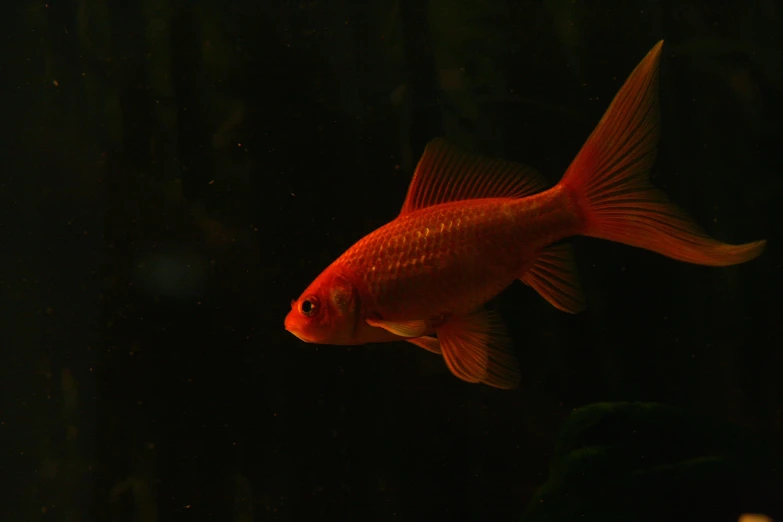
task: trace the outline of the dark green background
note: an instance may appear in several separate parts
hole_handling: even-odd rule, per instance
[[[735,520],[740,512],[762,510],[780,517],[783,490],[776,461],[783,447],[783,336],[781,296],[783,22],[780,1],[603,1],[405,0],[353,1],[17,0],[6,5],[0,18],[0,152],[0,515],[3,521],[338,520],[517,520],[524,510],[526,520],[679,520],[710,505],[710,520]],[[715,237],[733,243],[768,238],[764,256],[738,268],[700,268],[610,242],[578,238],[574,242],[589,309],[576,317],[559,312],[519,283],[493,301],[512,331],[524,378],[520,390],[500,391],[454,379],[440,358],[403,343],[350,348],[306,345],[282,329],[289,304],[320,271],[357,239],[396,216],[424,143],[441,135],[466,149],[528,163],[556,183],[632,68],[660,38],[665,39],[661,72],[662,136],[654,181]],[[563,426],[582,428],[585,421],[568,415],[577,407],[618,400],[664,403],[694,421],[654,413],[655,405],[592,406],[602,429],[575,438]],[[663,477],[638,482],[636,459],[652,453],[663,463],[696,461],[696,468],[655,468]],[[584,447],[601,461],[565,473],[570,447]],[[695,501],[686,513],[673,505]],[[766,455],[745,458],[741,448]]]

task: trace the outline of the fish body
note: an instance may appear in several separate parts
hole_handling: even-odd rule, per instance
[[[660,41],[633,71],[559,183],[548,190],[542,177],[532,168],[515,163],[464,153],[440,138],[430,142],[421,157],[399,216],[358,241],[321,273],[292,305],[285,321],[285,328],[305,342],[344,345],[404,340],[441,355],[454,375],[468,382],[480,382],[500,388],[514,388],[520,377],[502,322],[482,306],[518,279],[532,287],[557,309],[577,314],[586,304],[575,270],[571,247],[562,240],[577,235],[607,239],[654,251],[680,261],[723,267],[751,260],[763,252],[764,240],[733,246],[711,238],[648,181],[658,141],[657,75],[661,45]]]
[[[435,317],[448,314],[466,314],[475,310],[523,275],[530,264],[544,248],[574,233],[578,225],[575,212],[568,204],[561,189],[553,189],[527,198],[486,198],[457,201],[423,208],[401,216],[362,239],[336,260],[333,266],[346,275],[356,287],[365,307],[386,320],[404,320],[413,317]]]

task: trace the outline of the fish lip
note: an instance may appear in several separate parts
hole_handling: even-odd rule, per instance
[[[296,337],[300,340],[306,343],[310,343],[313,342],[305,338],[298,332],[293,329],[286,324],[285,327],[286,331],[287,331]]]
[[[300,340],[306,343],[314,343],[312,337],[307,337],[301,328],[297,328],[297,326],[301,326],[299,318],[293,310],[285,317],[284,324],[285,329]]]

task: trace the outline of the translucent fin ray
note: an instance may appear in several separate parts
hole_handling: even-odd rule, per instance
[[[544,179],[534,168],[504,160],[487,158],[479,155],[462,152],[442,138],[436,138],[428,143],[417,166],[401,211],[401,215],[434,205],[461,200],[487,198],[519,198],[542,191],[546,186]]]

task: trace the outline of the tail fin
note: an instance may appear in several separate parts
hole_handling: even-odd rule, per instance
[[[659,133],[659,111],[657,87],[660,53],[664,41],[660,41],[635,68],[566,172],[560,184],[572,197],[582,218],[582,235],[606,239],[654,251],[677,260],[703,265],[724,266],[741,263],[755,258],[763,251],[766,241],[759,241],[738,245],[722,243],[710,237],[681,210],[668,200],[665,194],[652,186],[649,180],[649,172],[654,161]]]

